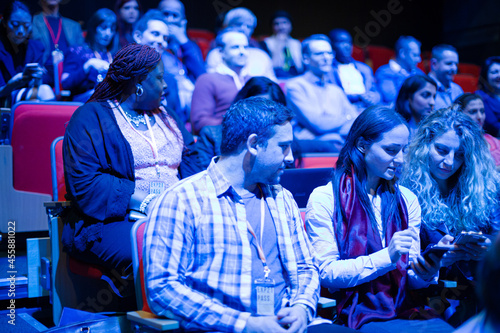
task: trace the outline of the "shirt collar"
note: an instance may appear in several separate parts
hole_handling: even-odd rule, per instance
[[[445,87],[433,74],[429,73],[428,76],[435,81],[435,82],[437,86],[437,90],[440,91],[445,92],[448,90]],[[451,89],[451,84],[450,87]]]
[[[246,66],[242,68],[242,69],[239,76],[234,70],[230,69],[223,61],[216,67],[215,72],[224,75],[228,75],[232,77],[238,90],[240,90],[243,86],[245,82],[244,78],[247,76],[248,71]]]
[[[332,76],[331,74],[324,75],[323,78],[321,78],[313,74],[312,71],[309,70],[304,73],[304,79],[311,83],[319,86],[323,86],[326,84],[331,84],[333,83]]]
[[[214,157],[209,165],[207,169],[208,174],[212,180],[215,188],[215,192],[218,197],[230,190],[232,187],[231,185],[221,172],[217,165],[218,157]],[[234,190],[230,192],[237,194]]]

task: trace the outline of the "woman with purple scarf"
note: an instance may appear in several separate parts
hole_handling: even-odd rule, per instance
[[[440,258],[433,254],[425,259],[420,254],[420,242],[419,238],[421,209],[417,197],[408,189],[398,185],[396,176],[403,164],[409,136],[408,124],[399,114],[387,108],[375,106],[367,109],[358,116],[349,132],[345,145],[341,150],[331,182],[314,190],[309,199],[306,215],[306,227],[318,260],[322,286],[328,288],[331,293],[336,292],[338,314],[342,324],[364,332],[441,332],[451,332],[453,328],[440,319],[418,320],[407,320],[418,318],[418,311],[408,297],[410,289],[424,288],[437,281]],[[445,236],[440,245],[448,244],[452,238]]]

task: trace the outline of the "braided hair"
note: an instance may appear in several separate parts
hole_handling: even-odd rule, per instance
[[[161,55],[153,48],[146,45],[141,45],[132,43],[125,46],[117,52],[112,62],[109,67],[107,74],[103,81],[97,85],[94,92],[87,103],[94,102],[103,102],[109,100],[119,100],[124,91],[130,86],[135,78],[139,78],[139,81],[145,78],[151,70],[153,70],[161,60]],[[166,125],[174,134],[179,141],[181,138],[171,125],[169,121],[161,111],[157,108],[151,112],[157,114],[162,118]]]
[[[132,43],[127,45],[118,51],[109,67],[107,74],[103,81],[98,84],[88,102],[102,102],[102,101],[119,99],[123,93],[132,83],[135,78],[145,78],[149,72],[155,68],[161,59],[161,55],[153,48],[146,45],[140,45]]]

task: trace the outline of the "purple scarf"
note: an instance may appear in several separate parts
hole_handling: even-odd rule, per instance
[[[406,293],[407,274],[406,270],[409,260],[409,255],[403,255],[399,260],[395,269],[371,281],[352,288],[341,290],[342,295],[337,310],[339,315],[350,328],[357,329],[367,322],[394,319],[404,312],[403,305]],[[337,228],[336,237],[339,250],[340,260],[349,259],[371,254],[384,248],[378,231],[374,229],[367,213],[362,206],[355,189],[354,177],[344,173],[340,182],[340,202],[345,218],[339,226],[334,216],[333,224]],[[394,233],[408,228],[408,215],[405,203],[400,195],[398,207],[401,224],[399,228],[393,218],[387,222],[385,240],[387,247]]]

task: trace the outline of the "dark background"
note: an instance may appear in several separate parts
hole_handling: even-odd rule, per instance
[[[302,38],[315,33],[326,33],[334,27],[344,28],[351,32],[356,42],[393,47],[395,41],[401,35],[411,35],[422,41],[422,51],[430,50],[435,44],[446,43],[454,45],[459,51],[460,61],[480,64],[487,56],[500,55],[500,1],[496,0],[376,0],[369,1],[355,0],[334,1],[330,0],[309,0],[305,1],[269,0],[184,0],[189,27],[216,30],[219,15],[232,8],[240,6],[247,7],[255,13],[258,19],[258,24],[254,35],[267,35],[271,33],[269,21],[273,10],[282,9],[289,11],[294,19],[294,28],[292,35],[297,38]],[[84,24],[96,9],[103,7],[113,8],[116,0],[62,0],[60,11],[62,15],[71,18]],[[144,9],[155,8],[160,0],[140,0]],[[40,10],[37,0],[25,0],[34,14]],[[8,1],[2,0],[0,7],[2,11]]]

